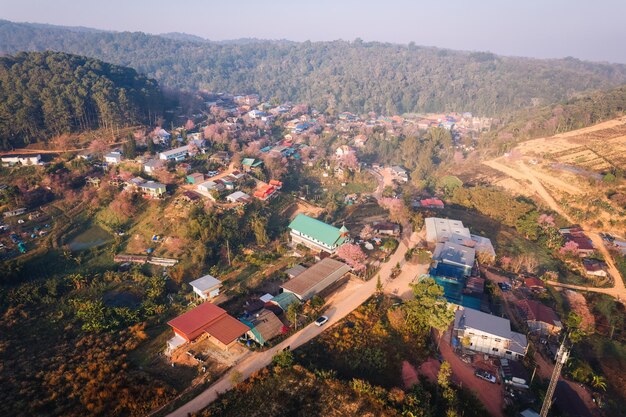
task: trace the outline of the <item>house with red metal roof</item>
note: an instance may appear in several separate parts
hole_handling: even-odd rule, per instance
[[[563,327],[561,322],[555,312],[549,307],[535,300],[523,299],[517,302],[517,306],[525,319],[531,332],[539,332],[537,333],[544,336],[555,335],[560,333]]]
[[[544,282],[540,279],[535,277],[529,277],[524,279],[524,286],[532,290],[533,291],[543,291],[545,290],[545,286]]]
[[[273,180],[268,184],[264,184],[259,187],[254,193],[254,197],[262,201],[266,201],[270,199],[275,196],[279,188],[272,184],[272,182],[278,183],[282,188],[282,182]]]
[[[226,350],[232,346],[236,341],[240,337],[250,330],[248,326],[231,316],[223,309],[209,302],[205,302],[168,322],[168,324],[173,330],[176,336],[168,342],[168,349],[172,350],[181,345],[195,340],[203,334],[207,334],[209,340],[220,348]]]
[[[439,199],[435,198],[427,198],[429,199],[424,199],[420,200],[420,207],[429,208],[443,209],[445,206],[443,201]]]

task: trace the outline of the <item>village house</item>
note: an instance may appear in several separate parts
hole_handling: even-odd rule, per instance
[[[186,176],[186,182],[190,184],[201,184],[205,179],[205,175],[202,173],[193,173]]]
[[[210,156],[209,161],[211,162],[218,163],[223,165],[227,165],[230,160],[230,157],[227,151],[218,151]]]
[[[271,298],[266,304],[271,304],[280,308],[285,313],[290,305],[296,303],[300,303],[300,301],[294,293],[290,292],[283,292]]]
[[[349,266],[337,260],[330,258],[325,258],[298,275],[288,281],[281,286],[284,292],[289,292],[294,294],[300,300],[305,301],[320,293],[327,288],[338,281],[347,274],[351,270]]]
[[[352,148],[347,145],[342,145],[337,148],[335,153],[337,158],[342,158],[351,154],[354,154],[355,152]]]
[[[326,252],[333,254],[339,246],[348,241],[348,231],[344,226],[337,228],[303,214],[298,214],[289,225],[291,240],[294,244],[301,244],[313,250]]]
[[[123,159],[122,153],[118,151],[114,151],[104,155],[104,159],[107,164],[119,164]]]
[[[271,180],[269,184],[261,184],[254,193],[254,197],[262,201],[266,201],[276,196],[277,191],[282,187],[282,182],[275,180]]]
[[[376,234],[380,235],[395,236],[400,236],[400,227],[398,224],[389,222],[375,222],[372,226]]]
[[[159,160],[169,161],[173,160],[174,161],[182,161],[188,156],[189,152],[189,145],[185,145],[180,147],[161,152],[158,154]]]
[[[536,292],[540,292],[545,291],[545,285],[541,279],[534,277],[528,277],[524,279],[524,286],[530,289],[531,291]]]
[[[607,270],[607,265],[605,262],[593,259],[583,259],[583,266],[585,273],[589,276],[605,278],[608,275]]]
[[[150,159],[145,162],[144,161],[143,168],[144,172],[148,174],[153,174],[159,169],[163,168],[165,165],[164,161],[159,159]]]
[[[33,155],[5,155],[0,158],[3,166],[7,166],[22,165],[37,165],[41,164],[41,154],[35,154]]]
[[[454,324],[454,336],[453,343],[460,344],[465,349],[498,357],[516,360],[520,360],[525,356],[528,346],[526,336],[516,332],[511,331],[510,321],[506,319],[469,308],[456,310]]]
[[[206,275],[189,283],[193,290],[200,298],[205,299],[214,298],[218,296],[220,292],[220,288],[222,287],[222,282],[216,278],[210,275]]]
[[[541,303],[534,300],[522,299],[517,302],[517,306],[522,316],[526,321],[530,332],[546,337],[559,334],[564,327],[555,312],[550,308]]]
[[[574,242],[577,247],[576,251],[579,256],[583,257],[591,255],[595,250],[595,248],[591,240],[584,232],[581,227],[576,225],[567,228],[563,228],[559,229],[559,233],[563,236],[566,242]]]
[[[245,172],[253,170],[258,169],[263,165],[263,161],[259,160],[255,160],[254,158],[244,158],[242,161],[242,167]]]
[[[173,330],[176,336],[168,341],[168,350],[172,350],[186,343],[194,341],[203,334],[207,334],[210,341],[222,350],[226,350],[233,346],[238,338],[244,335],[251,328],[228,314],[225,310],[209,302],[204,302],[191,310],[179,316],[168,322],[168,324]]]
[[[251,201],[251,197],[247,194],[241,191],[235,191],[235,192],[227,196],[226,195],[226,200],[231,203],[247,203]]]
[[[427,199],[423,199],[419,201],[419,207],[435,209],[441,209],[445,208],[445,205],[443,201],[439,199],[435,198],[429,198]]]
[[[225,187],[222,182],[214,181],[205,181],[204,183],[198,184],[196,188],[198,192],[207,197],[213,199],[212,192],[217,192],[224,191]]]
[[[389,168],[392,176],[395,180],[403,182],[407,182],[409,179],[407,171],[403,168],[399,166],[396,165]]]
[[[271,311],[267,309],[263,309],[256,313],[249,319],[239,319],[245,324],[250,327],[250,330],[244,335],[243,340],[250,340],[255,342],[262,346],[266,344],[270,340],[280,335],[287,330],[279,318]]]
[[[153,198],[159,198],[166,193],[166,185],[164,184],[152,181],[149,181],[144,183],[139,186],[140,189],[144,195]]]

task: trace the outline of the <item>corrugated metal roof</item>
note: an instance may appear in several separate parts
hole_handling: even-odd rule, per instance
[[[288,291],[295,293],[301,297],[306,295],[308,293],[318,284],[333,275],[335,276],[337,280],[350,271],[350,267],[342,262],[331,258],[325,258],[294,278],[282,285],[282,288]]]
[[[342,244],[345,240],[341,233],[340,229],[313,218],[310,217],[303,214],[298,214],[290,224],[289,228],[297,231],[304,235],[308,236],[317,240],[328,246],[332,246]]]

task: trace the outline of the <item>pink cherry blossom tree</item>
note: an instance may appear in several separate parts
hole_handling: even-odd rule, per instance
[[[339,247],[337,251],[337,255],[343,260],[356,272],[360,272],[364,271],[366,266],[365,261],[367,257],[359,245],[354,244],[350,243],[345,243]]]

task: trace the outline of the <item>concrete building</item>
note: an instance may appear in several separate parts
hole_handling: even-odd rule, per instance
[[[205,299],[213,298],[218,296],[222,285],[221,281],[214,277],[210,275],[205,275],[205,276],[190,282],[190,284],[193,290],[200,298]]]
[[[510,321],[506,319],[469,308],[457,310],[455,314],[454,329],[454,335],[456,342],[463,346],[464,348],[475,352],[488,354],[493,356],[515,360],[520,360],[525,356],[528,346],[526,336],[522,334],[511,331]]]

